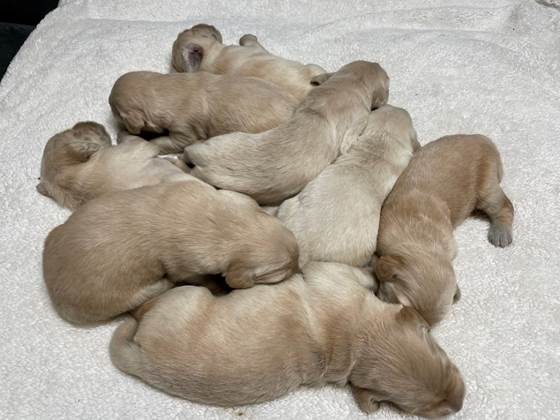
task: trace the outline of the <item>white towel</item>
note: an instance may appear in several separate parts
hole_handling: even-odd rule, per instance
[[[40,418],[184,418],[333,419],[362,417],[346,388],[302,389],[278,401],[234,409],[207,407],[170,397],[116,370],[110,363],[107,346],[116,322],[93,328],[76,328],[59,319],[51,307],[41,275],[41,252],[45,235],[70,214],[35,191],[43,146],[49,137],[81,120],[92,119],[104,124],[114,133],[115,126],[107,101],[113,82],[122,73],[133,70],[168,71],[171,45],[178,31],[200,22],[212,23],[222,31],[226,42],[235,43],[243,33],[255,33],[268,50],[285,57],[318,64],[332,71],[356,58],[380,62],[391,77],[390,103],[410,111],[422,144],[451,133],[482,133],[491,137],[500,149],[505,167],[504,188],[516,207],[513,247],[497,250],[486,241],[487,223],[471,219],[456,231],[459,252],[455,265],[463,298],[434,333],[461,370],[467,385],[466,403],[457,418],[535,419],[558,418],[560,407],[560,226],[560,163],[560,1],[454,0],[367,1],[349,0],[267,2],[164,0],[67,0],[38,26],[15,58],[0,86],[1,229],[0,234],[0,416],[7,419]],[[374,418],[400,418],[397,412],[385,407]]]

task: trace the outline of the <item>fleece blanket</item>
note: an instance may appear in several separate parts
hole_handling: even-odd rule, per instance
[[[118,321],[91,328],[78,328],[61,321],[52,309],[41,275],[41,252],[46,234],[70,214],[35,191],[43,146],[49,137],[81,120],[94,120],[106,125],[114,135],[116,126],[106,102],[114,80],[122,73],[133,70],[169,71],[171,44],[180,30],[203,21],[220,28],[227,43],[235,43],[243,33],[255,33],[270,51],[299,61],[316,63],[331,71],[352,60],[362,59],[380,62],[391,77],[390,102],[410,111],[422,144],[452,133],[484,133],[496,141],[505,165],[504,187],[515,205],[514,245],[505,249],[496,249],[486,241],[487,223],[471,218],[456,231],[459,251],[455,266],[463,297],[449,316],[433,333],[462,371],[468,389],[463,409],[456,417],[470,419],[556,419],[560,410],[560,229],[557,224],[560,216],[560,6],[558,1],[470,0],[424,0],[392,1],[330,0],[313,2],[153,0],[66,0],[40,23],[12,63],[0,86],[1,231],[0,236],[0,417],[8,419],[41,418],[165,418],[338,419],[363,417],[345,388],[302,389],[276,401],[258,405],[226,409],[195,404],[169,396],[117,371],[109,360],[108,343]],[[385,407],[371,418],[400,418],[400,414]]]

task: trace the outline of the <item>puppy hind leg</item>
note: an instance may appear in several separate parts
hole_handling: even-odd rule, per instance
[[[512,232],[512,228],[514,213],[513,205],[500,186],[496,183],[494,186],[490,187],[487,192],[480,197],[477,208],[485,212],[488,216],[490,220],[490,227],[488,233],[488,238],[489,242],[498,247],[504,247],[510,245],[513,239]]]

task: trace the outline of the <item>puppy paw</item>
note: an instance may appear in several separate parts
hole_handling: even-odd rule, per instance
[[[239,45],[243,46],[251,44],[257,43],[257,38],[255,35],[251,34],[244,34],[239,40]]]
[[[513,239],[511,227],[499,224],[491,224],[488,234],[488,239],[490,243],[497,247],[505,247],[511,244]]]
[[[370,414],[376,412],[380,407],[380,403],[371,399],[368,399],[367,401],[359,405],[360,409],[367,414]]]

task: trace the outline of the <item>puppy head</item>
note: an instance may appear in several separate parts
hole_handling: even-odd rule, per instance
[[[389,88],[390,80],[386,72],[379,64],[366,61],[355,61],[342,67],[339,71],[340,74],[350,74],[361,82],[369,98],[371,98],[371,109],[375,109],[387,103],[389,95]]]
[[[111,146],[111,139],[105,128],[100,124],[93,122],[80,122],[70,129],[57,134],[49,139],[44,149],[41,165],[41,173],[40,182],[37,186],[37,192],[52,198],[61,205],[70,205],[65,203],[69,199],[67,190],[70,186],[73,173],[80,168],[80,165],[86,163],[100,148]]]
[[[250,287],[256,284],[271,284],[280,282],[301,271],[298,264],[299,256],[299,249],[295,238],[291,231],[282,226],[278,220],[259,209],[252,221],[251,226],[242,233],[242,239],[238,244],[239,248],[225,275],[227,284],[233,288],[243,288]]]
[[[139,71],[126,73],[116,81],[111,91],[109,98],[109,103],[116,119],[123,124],[127,131],[132,134],[139,135],[142,130],[160,133],[165,130],[154,122],[147,114],[148,110],[154,115],[158,103],[154,94],[158,89],[161,74],[152,72]]]
[[[364,133],[372,135],[381,130],[390,133],[392,137],[403,143],[402,145],[415,152],[421,147],[417,139],[417,134],[414,128],[412,120],[409,113],[404,109],[388,105],[384,105],[370,113],[367,126]]]
[[[447,260],[423,255],[418,257],[388,256],[381,256],[377,261],[375,268],[375,273],[379,283],[378,295],[380,299],[393,303],[398,303],[415,308],[430,325],[436,324],[445,317],[454,301],[458,290],[453,267]]]
[[[180,72],[194,72],[199,70],[201,65],[204,54],[204,50],[209,48],[216,43],[222,44],[223,42],[221,33],[212,25],[202,24],[198,24],[180,33],[174,43],[172,49],[172,65],[175,71]]]
[[[428,324],[413,308],[399,306],[386,313],[382,323],[372,323],[364,333],[362,348],[349,379],[352,385],[369,391],[373,403],[387,402],[408,413],[426,417],[442,417],[459,411],[462,407],[465,391],[465,387],[460,372],[430,334]]]

